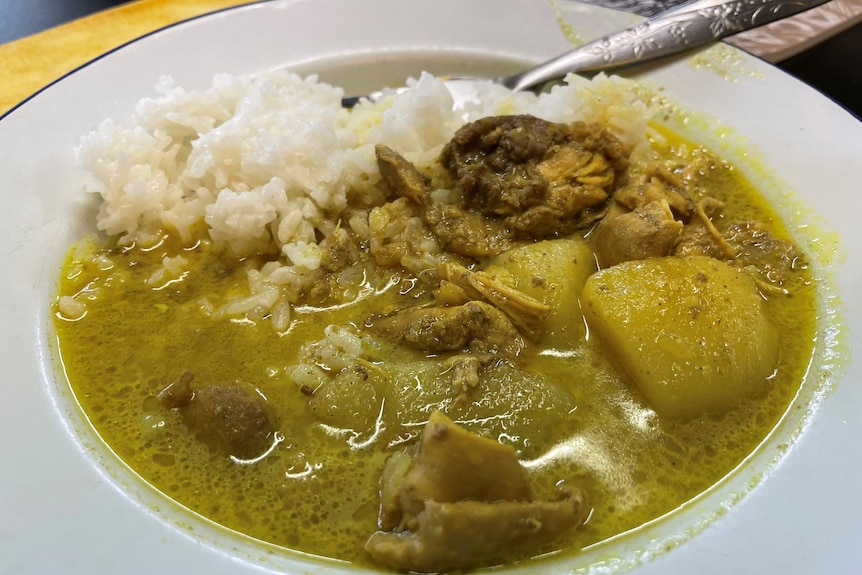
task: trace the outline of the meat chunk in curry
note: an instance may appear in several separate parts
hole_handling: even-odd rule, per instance
[[[645,259],[652,257],[662,257],[670,254],[678,243],[684,226],[682,222],[675,219],[666,200],[656,200],[627,212],[616,206],[612,207],[608,214],[595,229],[593,241],[597,254],[603,266],[611,266],[625,261]]]
[[[694,203],[689,194],[686,180],[664,166],[655,166],[652,173],[636,177],[615,192],[607,213],[599,222],[592,234],[591,243],[600,264],[605,268],[622,262],[670,255],[680,242],[684,227],[694,211]]]
[[[376,331],[399,342],[430,354],[453,351],[468,350],[478,353],[489,353],[516,356],[523,345],[523,339],[507,317],[492,305],[478,301],[470,301],[461,306],[443,307],[425,307],[409,308],[390,315],[372,319],[371,324]]]
[[[366,549],[375,560],[398,569],[423,572],[429,572],[461,568],[483,563],[510,552],[512,547],[530,548],[553,539],[565,531],[582,523],[585,518],[585,504],[579,491],[565,490],[558,501],[533,501],[527,471],[520,465],[513,448],[463,430],[440,412],[434,412],[429,419],[412,459],[404,454],[394,455],[384,472],[380,518],[381,530],[373,534],[366,543]]]
[[[185,423],[205,442],[239,459],[247,459],[262,455],[272,443],[275,430],[261,396],[242,384],[210,385],[192,388],[193,374],[186,371],[179,379],[164,389],[160,395],[161,401],[166,407],[180,409]]]
[[[578,122],[571,124],[552,123],[530,115],[488,117],[468,124],[459,129],[441,154],[441,163],[447,168],[463,190],[466,206],[491,218],[501,219],[516,235],[540,239],[584,227],[600,216],[618,178],[628,167],[628,150],[603,126]]]

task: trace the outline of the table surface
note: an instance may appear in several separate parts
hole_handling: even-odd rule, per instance
[[[0,0],[0,101],[0,115],[33,92],[94,57],[116,46],[167,24],[213,10],[248,2],[239,0]],[[807,83],[862,119],[862,23],[859,23],[797,55],[776,63],[778,67]],[[648,15],[680,0],[587,0],[593,3],[606,5]]]

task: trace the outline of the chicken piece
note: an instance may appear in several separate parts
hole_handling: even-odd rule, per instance
[[[517,356],[524,344],[518,332],[506,316],[501,311],[486,303],[478,301],[470,301],[463,305],[451,307],[417,307],[399,311],[391,315],[371,318],[368,325],[385,336],[429,354],[467,350],[477,353],[500,354],[511,357]]]
[[[438,410],[431,414],[422,435],[412,466],[400,484],[399,501],[403,517],[400,524],[409,528],[410,519],[424,508],[425,501],[452,502],[465,500],[488,501],[522,501],[531,499],[529,478],[512,447],[472,433],[460,427]]]
[[[550,312],[549,306],[508,285],[503,283],[489,274],[481,271],[471,271],[464,267],[454,263],[445,263],[438,266],[438,275],[440,279],[450,282],[464,290],[467,296],[473,299],[480,299],[486,301],[502,311],[513,323],[518,328],[530,338],[536,340],[541,333],[544,321]]]
[[[670,255],[682,239],[685,225],[696,212],[695,204],[688,195],[687,179],[675,173],[661,164],[651,167],[649,174],[635,178],[614,194],[610,209],[594,230],[591,241],[600,264],[606,267],[622,262]]]
[[[551,502],[494,502],[462,501],[451,503],[428,501],[414,521],[414,528],[407,532],[374,532],[364,546],[375,561],[399,570],[419,572],[437,572],[480,565],[512,553],[513,549],[523,549],[525,554],[541,545],[551,541],[567,530],[583,523],[582,502],[579,496],[569,494],[560,500]]]
[[[637,178],[631,183],[614,193],[614,201],[630,210],[634,210],[652,202],[665,200],[676,218],[687,222],[694,212],[695,205],[685,191],[685,184],[664,166],[655,167],[656,175]]]
[[[791,242],[771,236],[760,222],[754,221],[722,223],[724,205],[721,201],[710,197],[705,197],[696,206],[695,215],[684,229],[679,242],[672,255],[684,257],[703,255],[722,260],[744,269],[764,295],[789,295],[785,285],[795,271],[807,265],[801,253]],[[716,221],[723,228],[723,232],[719,230]]]
[[[674,250],[673,255],[686,257],[687,256],[703,255],[724,260],[732,259],[735,255],[733,249],[712,222],[722,217],[724,205],[720,200],[709,197],[705,197],[697,204],[694,216],[685,227],[681,235],[680,240]]]
[[[478,213],[466,210],[459,205],[436,201],[432,198],[429,178],[420,172],[416,167],[397,152],[379,143],[375,148],[378,166],[382,179],[390,190],[396,194],[424,207],[423,216],[424,222],[439,241],[444,249],[460,255],[471,257],[484,257],[498,254],[509,247],[511,234],[501,222],[489,219]]]
[[[378,144],[374,147],[379,171],[383,180],[391,191],[420,205],[428,204],[431,190],[429,178],[420,172],[416,167],[397,152],[382,144]]]
[[[629,212],[620,213],[613,209],[597,226],[591,238],[591,242],[599,262],[605,268],[625,261],[646,259],[652,257],[661,257],[669,255],[679,241],[684,225],[681,221],[676,220],[665,199],[650,202]]]
[[[193,389],[190,385],[195,376],[187,371],[178,381],[171,384],[160,393],[160,399],[165,407],[181,409],[184,423],[205,442],[239,459],[247,459],[262,455],[272,443],[274,430],[262,397],[253,390],[240,384],[218,385],[208,385]]]
[[[506,226],[522,235],[539,239],[573,230],[593,222],[609,197],[618,175],[626,170],[628,163],[628,150],[601,125],[578,122],[570,125],[548,122],[529,115],[484,118],[460,128],[441,154],[441,161],[463,188],[467,207],[489,217],[503,220]]]
[[[512,235],[501,222],[486,217],[453,204],[433,202],[424,211],[424,221],[446,250],[469,257],[487,257],[496,255],[510,248]]]
[[[729,225],[724,233],[728,243],[735,249],[736,256],[735,263],[747,270],[761,290],[772,295],[787,295],[788,293],[784,285],[794,272],[806,265],[803,255],[791,242],[771,236],[760,222],[751,221]]]
[[[513,547],[526,552],[552,540],[568,529],[583,523],[585,506],[580,492],[565,491],[561,500],[550,502],[532,502],[529,479],[512,448],[462,429],[440,412],[434,412],[429,419],[412,461],[404,454],[397,454],[388,461],[382,482],[381,528],[367,540],[366,549],[374,560],[397,569],[428,572],[475,566],[511,554]]]
[[[685,256],[704,255],[729,262],[746,270],[762,292],[771,295],[788,295],[784,285],[795,270],[805,265],[801,254],[791,242],[771,236],[758,221],[726,223],[724,233],[718,229],[713,220],[720,220],[724,206],[720,201],[705,197],[697,206],[696,216],[685,228],[679,244],[674,251],[674,255]]]

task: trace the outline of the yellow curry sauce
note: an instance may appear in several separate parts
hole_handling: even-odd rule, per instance
[[[803,269],[786,286],[790,296],[768,296],[765,309],[780,335],[777,370],[765,390],[746,398],[728,412],[682,421],[657,415],[594,336],[562,350],[530,343],[518,357],[519,372],[497,367],[479,402],[459,404],[440,380],[441,367],[421,353],[380,340],[372,350],[363,375],[322,397],[300,387],[291,375],[305,343],[322,339],[324,327],[334,323],[361,334],[367,318],[378,312],[430,300],[433,285],[422,277],[369,264],[362,285],[343,287],[343,304],[321,307],[296,305],[289,330],[278,334],[266,320],[214,318],[200,309],[246,288],[246,269],[266,261],[233,261],[204,241],[186,248],[167,236],[160,244],[144,249],[88,240],[72,248],[61,273],[59,295],[77,295],[87,302],[84,316],[70,320],[57,310],[55,324],[65,373],[85,413],[107,444],[147,481],[184,506],[231,529],[274,544],[322,556],[368,564],[363,544],[377,526],[380,478],[387,456],[413,443],[432,409],[440,408],[469,429],[513,445],[531,477],[536,497],[552,499],[560,482],[581,488],[593,510],[586,524],[535,553],[562,548],[576,550],[620,534],[675,509],[719,481],[755,449],[778,421],[798,389],[811,355],[815,323],[814,290],[808,271]],[[209,448],[185,427],[179,414],[159,403],[158,394],[187,371],[199,382],[245,382],[257,388],[274,414],[280,440],[265,457],[241,463]],[[776,237],[789,237],[775,214],[736,170],[722,165],[701,182],[711,195],[726,202],[726,212],[738,219],[760,220]],[[152,286],[143,281],[163,266],[163,257],[181,255],[189,262],[183,274]],[[662,154],[670,157],[694,146],[671,136]],[[352,421],[352,429],[332,424]]]

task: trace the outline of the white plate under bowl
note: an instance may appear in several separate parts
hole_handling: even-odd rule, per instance
[[[495,72],[507,62],[536,62],[570,48],[569,39],[586,40],[634,21],[633,16],[559,0],[554,5],[536,0],[278,0],[223,11],[171,27],[131,43],[87,65],[40,92],[0,119],[0,261],[2,265],[0,355],[0,574],[132,574],[354,573],[354,568],[277,549],[228,532],[188,512],[149,487],[117,459],[92,430],[74,400],[56,362],[49,308],[61,259],[72,241],[92,225],[72,153],[78,139],[105,117],[129,118],[136,100],[150,94],[160,74],[170,74],[185,88],[205,88],[216,72],[245,73],[284,65],[346,83],[351,90],[368,89],[426,66],[437,72]],[[820,338],[838,337],[837,357],[818,355],[802,396],[774,435],[738,472],[684,509],[620,541],[570,557],[512,570],[527,573],[616,572],[630,569],[639,574],[862,573],[862,392],[853,353],[862,348],[862,302],[854,296],[862,290],[858,190],[862,177],[862,124],[824,97],[768,65],[725,45],[645,71],[643,79],[700,114],[690,129],[739,162],[766,166],[773,176],[762,181],[765,192],[799,230],[811,224],[806,241],[817,246],[815,264],[829,278],[838,306],[839,331],[821,325]]]

